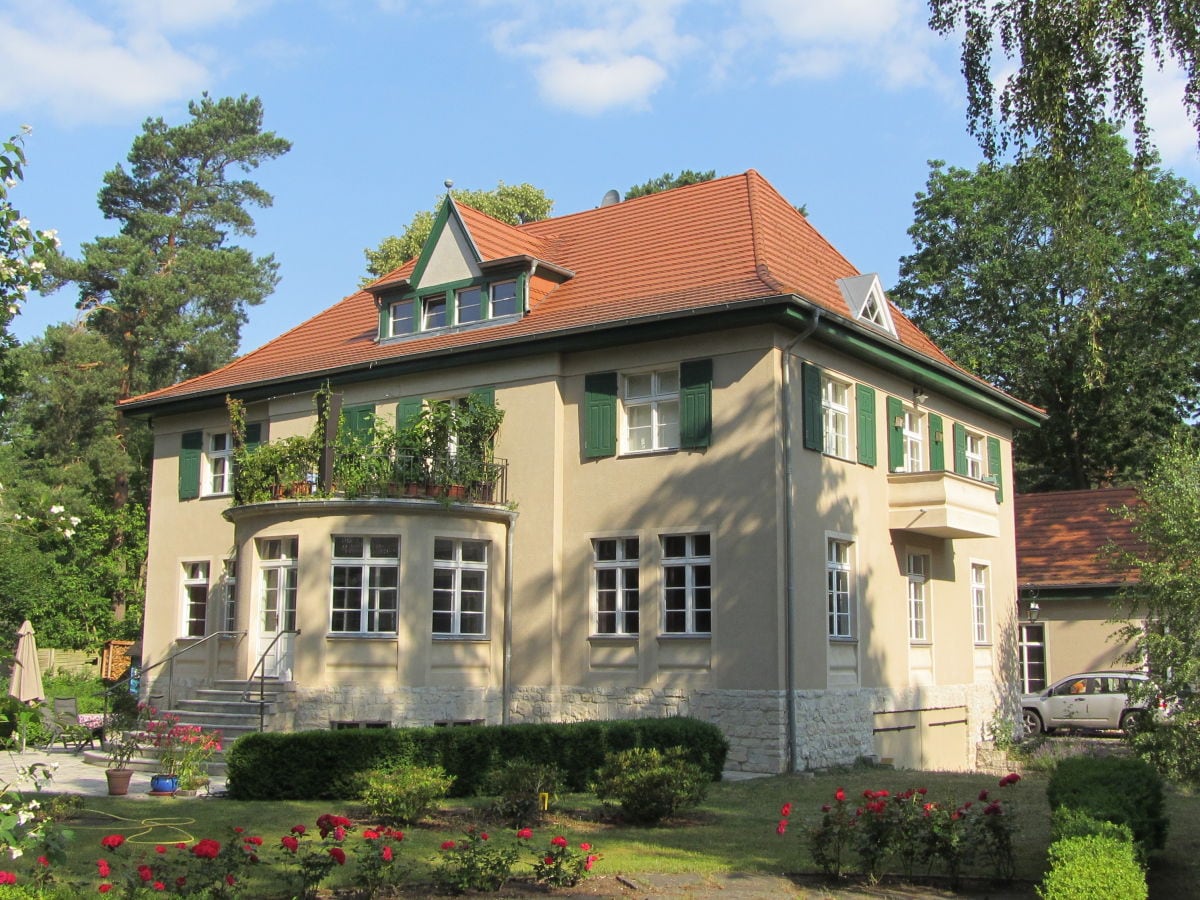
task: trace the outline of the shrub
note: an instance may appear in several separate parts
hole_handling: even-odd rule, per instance
[[[1048,783],[1047,796],[1052,810],[1062,806],[1085,813],[1095,819],[1128,825],[1144,854],[1164,847],[1168,827],[1162,778],[1147,762],[1134,758],[1103,757],[1079,757],[1063,760],[1056,768]]]
[[[701,767],[687,759],[683,748],[676,747],[665,750],[650,748],[637,748],[609,755],[597,775],[595,791],[598,798],[608,804],[615,801],[628,821],[638,824],[654,824],[699,804],[706,796],[707,780]]]
[[[1132,844],[1110,836],[1094,834],[1064,838],[1052,844],[1049,851],[1050,869],[1037,891],[1042,900],[1090,900],[1101,896],[1108,900],[1146,900],[1148,893],[1144,872],[1136,860]]]
[[[363,778],[363,785],[359,797],[376,820],[386,824],[414,824],[429,814],[436,804],[448,794],[455,779],[438,766],[402,765],[397,767],[371,770]]]
[[[556,724],[529,724],[452,728],[358,729],[285,733],[253,733],[238,739],[226,755],[229,797],[241,800],[342,799],[357,796],[362,773],[384,766],[403,764],[438,765],[455,778],[452,796],[472,796],[484,790],[488,772],[503,760],[521,759],[559,767],[566,791],[586,791],[609,753],[640,747],[652,748],[685,747],[687,758],[701,768],[707,780],[720,780],[729,744],[716,726],[687,717]]]
[[[498,891],[509,878],[519,853],[515,845],[492,840],[487,832],[471,829],[458,841],[448,840],[441,845],[441,853],[434,872],[437,883],[443,888],[455,892],[477,891],[492,892]]]
[[[1115,838],[1132,844],[1134,840],[1132,831],[1129,826],[1096,819],[1085,812],[1064,807],[1058,807],[1052,814],[1051,832],[1052,842],[1071,837],[1098,835]]]
[[[487,784],[488,793],[497,797],[492,807],[492,812],[495,817],[509,826],[516,828],[541,823],[543,812],[540,795],[545,794],[552,797],[560,791],[562,779],[556,766],[527,760],[511,760],[505,764],[489,773]]]

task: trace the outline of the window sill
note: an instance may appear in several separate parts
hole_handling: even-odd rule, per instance
[[[671,447],[669,448],[659,448],[647,450],[630,451],[626,450],[622,451],[618,454],[618,458],[635,458],[648,457],[678,453],[683,448],[677,447]]]
[[[433,634],[432,639],[436,642],[457,642],[486,643],[490,641],[489,635],[464,635],[442,634]]]
[[[857,644],[859,639],[855,636],[841,636],[829,635],[828,638],[831,643],[846,644]]]
[[[336,641],[349,640],[394,641],[397,639],[397,632],[385,633],[360,633],[338,632],[327,632],[326,639]]]
[[[710,631],[703,633],[659,633],[657,636],[658,640],[675,641],[683,640],[704,641],[711,641],[712,636]]]
[[[619,642],[636,643],[639,639],[639,635],[630,633],[618,633],[614,634],[593,634],[589,635],[589,641],[606,642]]]

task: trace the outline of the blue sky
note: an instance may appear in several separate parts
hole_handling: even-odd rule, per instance
[[[257,253],[275,253],[282,279],[273,296],[251,311],[241,347],[250,350],[352,293],[364,271],[363,249],[404,228],[416,210],[433,207],[447,178],[463,189],[532,182],[555,200],[555,215],[593,208],[610,187],[621,191],[667,171],[716,169],[720,176],[757,168],[790,202],[807,205],[811,222],[858,268],[894,283],[900,256],[908,252],[913,197],[925,184],[930,158],[973,167],[981,157],[966,131],[957,45],[928,32],[924,3],[913,0],[459,0],[40,0],[0,0],[0,57],[6,60],[0,131],[5,136],[30,123],[27,176],[11,198],[38,229],[56,228],[67,252],[116,229],[95,207],[104,172],[123,162],[146,117],[182,124],[190,98],[247,94],[263,98],[266,128],[293,141],[293,151],[252,174],[276,198],[272,208],[256,211],[257,236],[240,241]],[[1182,81],[1170,71],[1153,74],[1148,84],[1155,137],[1165,164],[1193,182],[1200,180],[1200,157],[1182,106]],[[76,315],[70,288],[48,298],[33,295],[12,328],[24,340]]]

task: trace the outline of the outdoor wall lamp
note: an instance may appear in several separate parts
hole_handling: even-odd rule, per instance
[[[914,406],[919,406],[924,404],[928,401],[929,395],[918,386],[914,386],[913,391],[913,398]]]
[[[1020,589],[1020,598],[1025,602],[1025,612],[1027,620],[1031,623],[1036,623],[1040,614],[1040,605],[1037,600],[1038,594],[1038,590],[1036,586],[1032,585],[1027,585]]]

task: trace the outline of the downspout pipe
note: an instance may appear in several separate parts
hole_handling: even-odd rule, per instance
[[[790,374],[790,364],[795,348],[810,337],[816,330],[823,311],[816,306],[811,321],[806,328],[789,342],[782,353],[781,370],[782,441],[784,472],[784,555],[783,562],[785,586],[785,661],[787,745],[786,760],[788,772],[796,772],[796,751],[798,731],[794,701],[796,686],[796,649],[794,645],[795,609],[796,599],[792,559],[793,555],[792,523],[794,511],[792,464],[792,388]]]
[[[512,655],[513,627],[514,563],[513,559],[514,543],[514,535],[517,513],[512,511],[507,519],[506,526],[505,574],[504,583],[504,618],[502,680],[502,714],[501,723],[505,725],[510,724],[511,695],[512,691],[510,674]]]

